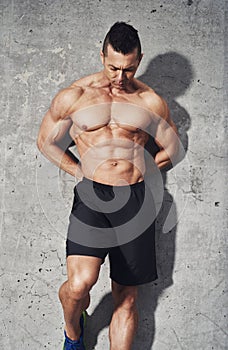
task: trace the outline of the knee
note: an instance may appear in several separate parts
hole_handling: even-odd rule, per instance
[[[80,300],[87,296],[92,287],[95,283],[89,276],[75,276],[68,280],[68,291],[70,298],[74,299],[75,300]]]
[[[136,310],[137,298],[136,299],[135,295],[128,295],[126,296],[122,299],[118,305],[120,307],[126,312],[130,312],[130,313],[135,310]]]
[[[121,288],[113,289],[113,295],[116,308],[117,307],[121,307],[123,309],[121,310],[129,311],[133,310],[136,308],[137,300],[137,288],[135,287],[125,287]]]

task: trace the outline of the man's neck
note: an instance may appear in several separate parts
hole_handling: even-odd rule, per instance
[[[111,83],[104,73],[104,71],[101,71],[96,82],[96,86],[99,88],[103,88],[108,90],[110,94],[114,95],[129,94],[134,93],[136,90],[134,84],[134,80],[126,86],[121,89],[117,88],[111,84]]]

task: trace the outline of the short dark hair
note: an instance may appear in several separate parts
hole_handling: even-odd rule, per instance
[[[117,53],[118,52],[119,52],[125,55],[126,54],[131,53],[136,47],[138,50],[138,57],[142,56],[141,55],[141,45],[137,30],[132,26],[124,22],[116,22],[110,29],[106,36],[104,40],[103,45],[102,51],[105,56],[107,56],[107,48],[109,43]]]

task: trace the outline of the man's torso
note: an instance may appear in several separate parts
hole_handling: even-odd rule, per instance
[[[120,185],[126,182],[130,184],[142,181],[145,170],[144,153],[144,146],[148,139],[148,134],[146,130],[151,123],[151,114],[144,99],[144,95],[146,87],[142,84],[135,80],[135,89],[129,93],[120,91],[113,94],[109,87],[103,86],[99,79],[99,75],[95,75],[75,83],[75,87],[81,86],[82,92],[80,99],[72,106],[70,117],[72,121],[72,125],[69,132],[77,147],[80,156],[82,171],[84,176],[98,182],[115,185]]]

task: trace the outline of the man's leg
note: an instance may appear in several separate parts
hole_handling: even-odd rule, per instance
[[[99,258],[87,256],[79,256],[71,255],[67,257],[67,265],[68,279],[60,288],[59,293],[59,297],[63,307],[65,322],[65,329],[68,337],[72,340],[78,340],[80,336],[81,331],[79,323],[80,317],[82,313],[89,305],[90,300],[89,296],[89,292],[92,287],[96,282],[98,278],[100,267],[102,260]]]
[[[131,348],[135,333],[137,328],[138,322],[138,316],[136,304],[138,287],[136,286],[124,286],[112,281],[112,291],[114,302],[115,307],[111,323],[109,333],[111,346],[111,350],[130,350]]]

